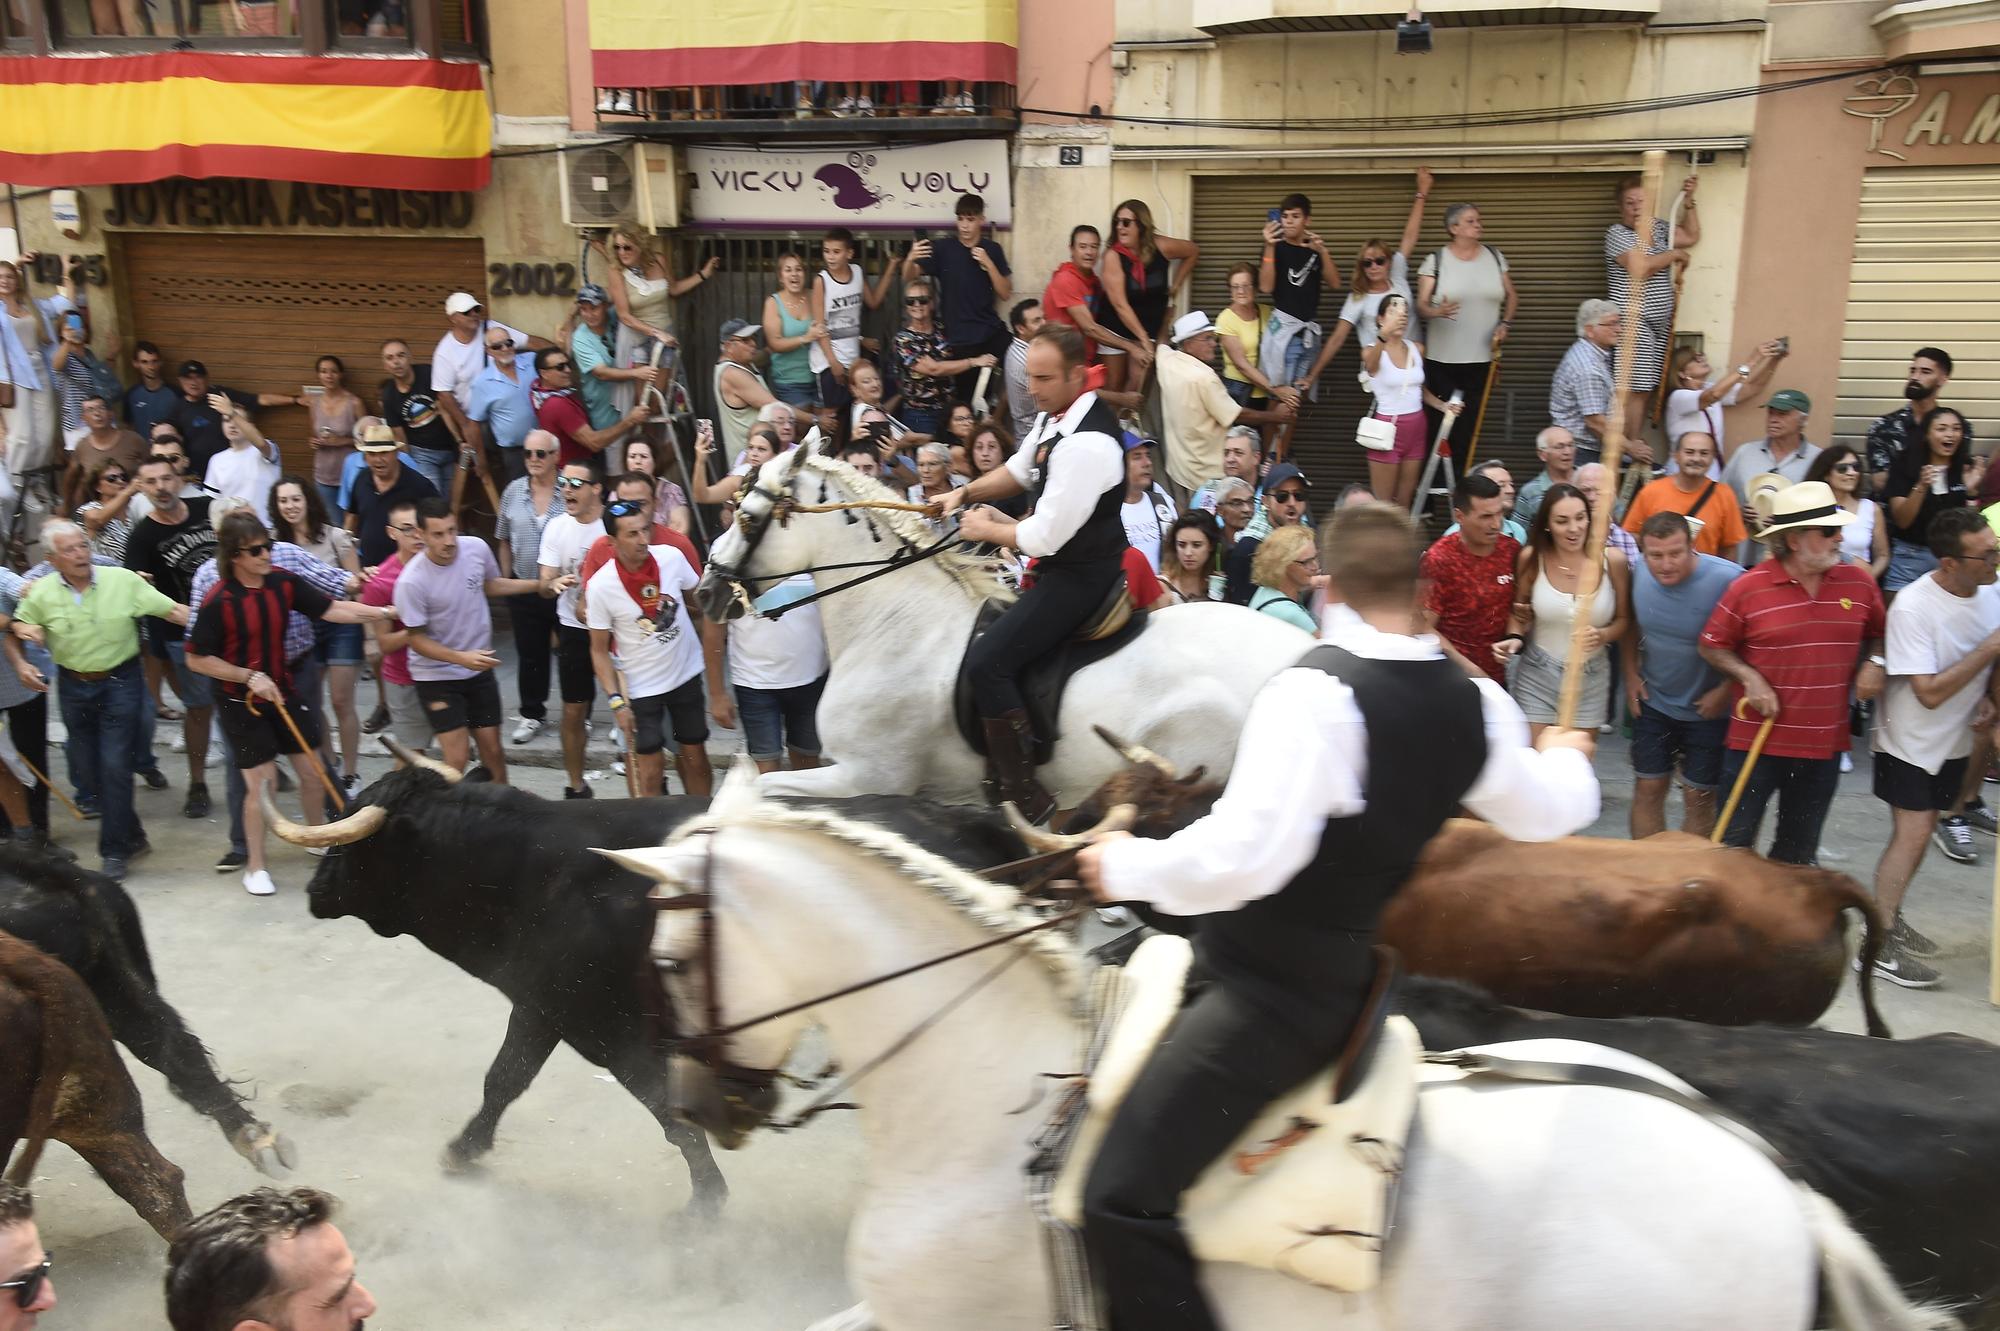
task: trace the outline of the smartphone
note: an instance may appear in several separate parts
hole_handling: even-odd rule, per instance
[[[1777,341],[1780,355],[1788,355],[1790,346],[1789,340],[1789,336],[1781,336]]]
[[[84,331],[84,320],[80,313],[72,311],[65,314],[64,319],[65,327],[78,332]]]
[[[1281,221],[1282,214],[1280,209],[1275,207],[1267,210],[1267,222],[1276,224]]]
[[[302,395],[309,396],[323,396],[325,392],[324,386],[317,384],[302,385]]]

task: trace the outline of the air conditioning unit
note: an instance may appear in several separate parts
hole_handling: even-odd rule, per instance
[[[679,185],[671,145],[635,142],[628,144],[595,146],[562,153],[561,204],[564,222],[578,228],[604,228],[626,220],[635,221],[645,231],[679,226]]]

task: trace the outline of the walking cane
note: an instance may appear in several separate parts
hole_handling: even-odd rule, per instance
[[[347,812],[347,801],[341,788],[331,781],[314,748],[308,745],[294,719],[281,700],[274,705],[306,758],[341,813]],[[253,694],[246,698],[246,708],[252,716],[257,715],[257,697]]]
[[[1751,773],[1760,756],[1775,720],[1774,713],[1764,717],[1741,769],[1711,834],[1711,844],[1720,844],[1748,783]],[[1739,699],[1737,706],[1738,716],[1742,716],[1743,700]]]
[[[17,745],[16,752],[22,762],[34,776],[64,804],[78,821],[87,821],[79,807],[29,759],[19,751]]]
[[[1480,404],[1467,445],[1465,468],[1469,474],[1476,458],[1476,452],[1487,408],[1491,401],[1500,378],[1501,348],[1495,347],[1493,351],[1489,372],[1483,390]]]

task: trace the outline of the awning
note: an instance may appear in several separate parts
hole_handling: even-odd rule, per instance
[[[1015,0],[685,0],[670,6],[654,0],[588,0],[594,79],[597,87],[664,87],[746,85],[796,81],[957,81],[1014,83],[1017,70],[1018,21]]]
[[[409,190],[477,190],[490,179],[491,116],[477,64],[415,59],[369,59],[170,52],[130,56],[0,58],[0,178],[35,186],[77,186],[143,182],[173,177],[242,177]]]

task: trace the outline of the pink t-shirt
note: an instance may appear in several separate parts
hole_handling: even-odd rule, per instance
[[[360,599],[366,605],[387,606],[394,603],[394,589],[404,567],[399,555],[391,554],[376,570],[361,590]],[[404,647],[382,655],[380,666],[382,678],[388,682],[406,685],[414,684],[408,666],[408,648]],[[398,620],[391,625],[394,630],[402,630],[405,626]]]

